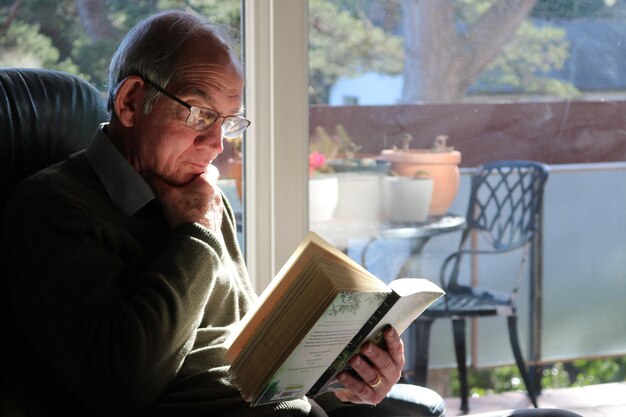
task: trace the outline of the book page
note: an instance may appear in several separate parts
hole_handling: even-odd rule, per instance
[[[403,278],[392,281],[389,285],[400,297],[378,323],[363,340],[370,341],[383,347],[383,339],[382,332],[389,326],[393,326],[399,335],[403,333],[410,324],[430,305],[444,294],[444,291],[431,281],[425,279],[411,278]],[[338,369],[325,383],[319,390],[314,393],[314,396],[324,392],[344,388],[337,380],[336,375],[343,370],[350,371],[351,368],[348,366],[343,369]]]
[[[379,288],[389,290],[386,285],[349,257],[327,242],[313,232],[309,232],[305,238],[283,266],[270,285],[263,291],[257,304],[248,312],[240,323],[235,327],[225,343],[227,348],[226,359],[232,363],[241,352],[254,334],[279,302],[284,302],[283,299],[292,287],[302,285],[306,271],[310,269],[312,264],[323,265],[328,273],[324,276],[330,281],[325,284],[318,281],[317,277],[313,277],[318,285],[331,285],[339,290],[356,291],[374,291]]]
[[[381,324],[389,324],[393,326],[400,335],[428,306],[446,293],[436,284],[426,279],[416,278],[403,278],[394,280],[389,283],[390,288],[400,295],[401,298],[385,316],[381,321]]]
[[[231,334],[224,343],[227,348],[226,358],[232,362],[236,356],[240,353],[243,347],[253,332],[271,311],[273,307],[281,298],[288,289],[290,285],[306,267],[314,254],[311,250],[306,251],[310,246],[310,237],[307,235],[280,270],[276,276],[264,290],[259,297],[257,303],[244,317],[233,330]]]
[[[410,324],[418,318],[420,314],[439,298],[444,295],[444,291],[435,284],[425,279],[411,278],[403,278],[391,282],[389,286],[400,295],[399,299],[383,317],[376,326],[365,339],[378,344],[382,343],[382,333],[387,326],[392,326],[400,336]]]
[[[354,293],[342,292],[333,301],[320,319],[267,384],[254,405],[302,397],[326,370],[329,364],[333,362],[384,300],[389,293]]]

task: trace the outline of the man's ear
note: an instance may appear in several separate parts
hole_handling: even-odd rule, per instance
[[[114,103],[115,108],[114,109],[117,118],[123,126],[130,127],[134,125],[137,112],[141,112],[143,103],[144,82],[143,79],[137,76],[129,76],[122,81],[116,93]]]

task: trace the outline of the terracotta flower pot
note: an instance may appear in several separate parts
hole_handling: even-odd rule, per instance
[[[434,151],[422,149],[410,149],[406,150],[394,149],[382,150],[380,159],[391,162],[391,171],[398,175],[412,177],[418,175],[420,171],[427,171],[433,179],[433,189],[429,212],[429,216],[441,216],[446,214],[458,191],[460,179],[459,166],[461,159],[461,153],[455,150],[447,151]]]
[[[242,202],[242,192],[243,194],[242,185],[242,162],[241,158],[228,158],[228,177],[232,178],[235,180],[238,197]]]

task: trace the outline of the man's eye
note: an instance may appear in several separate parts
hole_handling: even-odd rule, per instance
[[[217,113],[207,110],[201,110],[199,114],[199,119],[203,120],[206,124],[211,124],[216,120],[218,116]]]

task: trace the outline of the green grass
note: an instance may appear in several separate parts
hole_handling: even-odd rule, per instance
[[[626,381],[626,357],[605,359],[581,360],[544,366],[542,374],[542,389],[574,387],[614,382]],[[525,391],[525,387],[516,366],[508,366],[484,370],[468,369],[468,380],[471,396],[479,396],[514,391]],[[450,376],[453,395],[458,396],[459,392],[458,374],[455,369]]]

